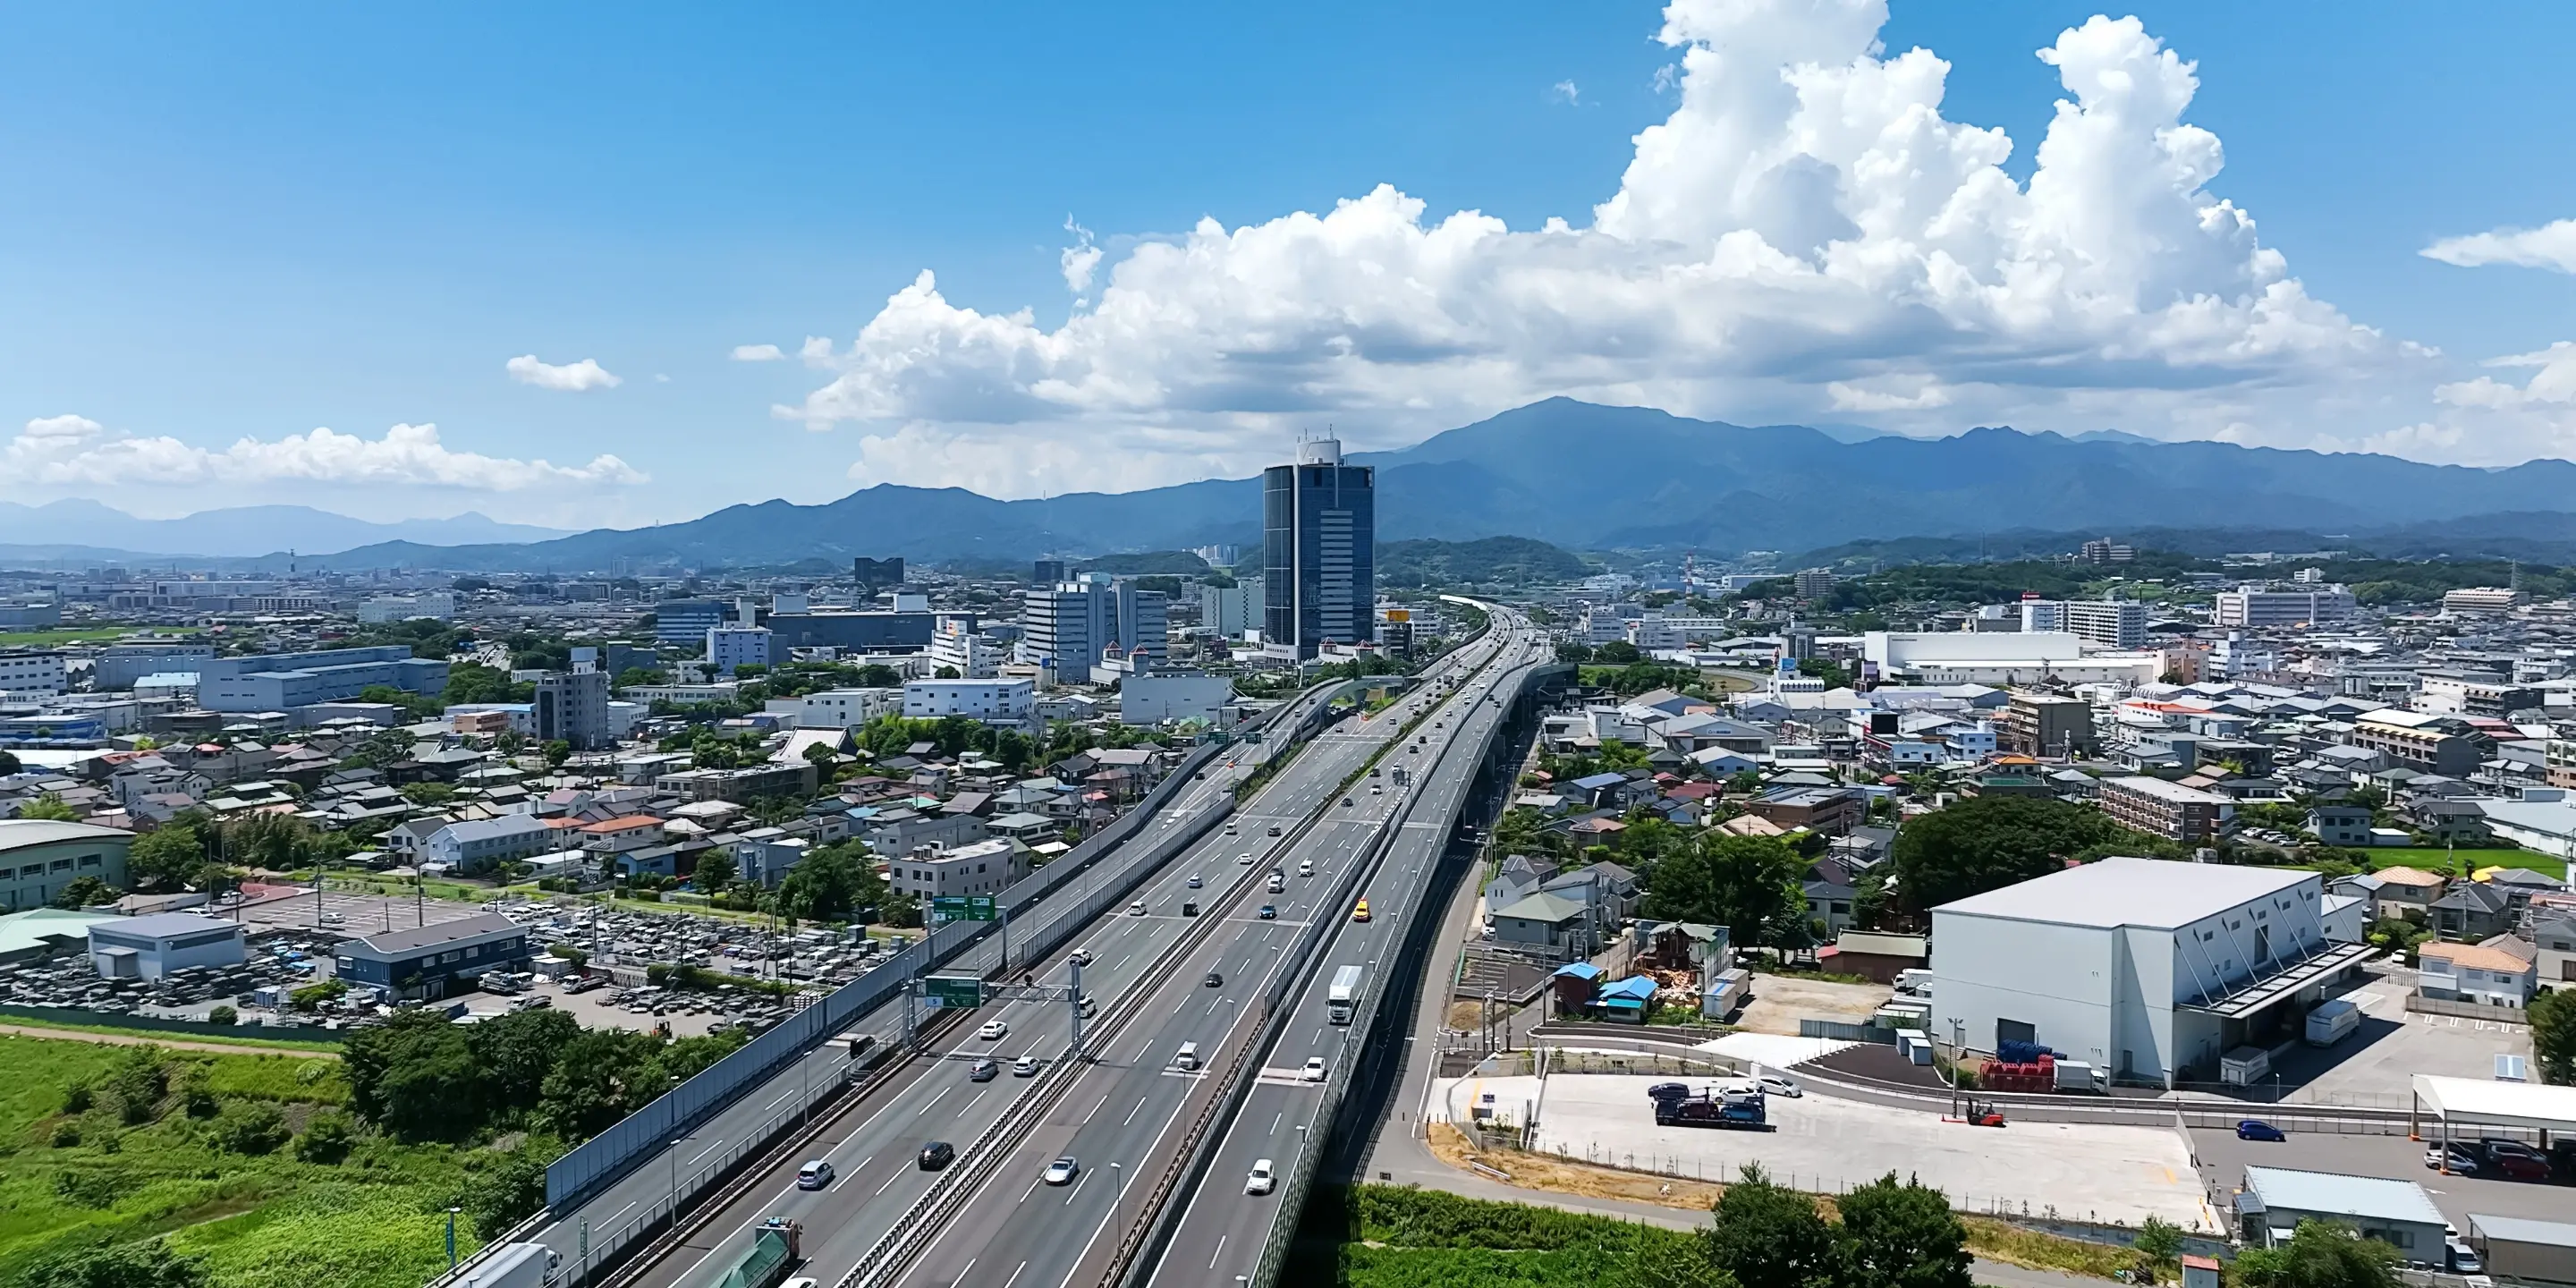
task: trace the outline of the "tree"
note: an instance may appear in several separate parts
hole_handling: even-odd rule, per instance
[[[229,1152],[250,1156],[260,1156],[272,1153],[287,1142],[291,1135],[282,1112],[276,1105],[266,1101],[238,1100],[226,1107],[215,1127],[214,1139],[217,1146]]]
[[[962,679],[962,674],[956,667],[944,665],[937,669],[934,676],[935,679],[947,680]]]
[[[802,754],[803,759],[817,767],[818,771],[828,777],[832,765],[838,758],[839,753],[830,744],[817,742],[808,746]]]
[[[535,1109],[540,1101],[545,1077],[551,1072],[557,1052],[581,1032],[581,1025],[567,1013],[549,1008],[503,1014],[467,1029],[467,1045],[481,1074],[482,1097],[488,1113],[498,1114]]]
[[[1892,849],[1901,900],[1915,912],[2036,877],[2061,868],[2063,861],[2090,846],[2127,838],[2130,834],[2099,812],[2052,800],[1990,795],[1970,798],[1907,821],[1900,829]]]
[[[455,1139],[472,1131],[483,1119],[481,1074],[467,1040],[467,1033],[433,1009],[399,1010],[385,1025],[351,1031],[343,1047],[343,1073],[349,1085],[352,1108],[401,1142]]]
[[[647,1035],[615,1030],[585,1030],[561,1047],[556,1062],[544,1081],[536,1119],[542,1127],[569,1140],[583,1140],[597,1134],[668,1087],[639,1085],[647,1059],[640,1046],[659,1046],[658,1041]]]
[[[2153,1278],[2160,1275],[2175,1264],[2184,1247],[2182,1233],[2179,1228],[2159,1217],[2149,1216],[2140,1228],[2132,1244],[2140,1259],[2142,1268]]]
[[[532,1137],[478,1169],[464,1191],[462,1203],[477,1235],[487,1241],[497,1238],[545,1205],[547,1161],[561,1153],[560,1143],[545,1137]]]
[[[202,1288],[208,1281],[200,1262],[174,1254],[163,1239],[80,1249],[43,1258],[30,1265],[15,1282],[25,1288]]]
[[[1728,925],[1736,941],[1750,946],[1803,946],[1806,909],[1801,879],[1810,865],[1787,842],[1774,837],[1743,837],[1718,833],[1702,835],[1694,846],[1656,863],[1639,913],[1650,918]]]
[[[129,876],[142,888],[167,891],[179,889],[205,865],[207,856],[203,838],[194,826],[174,820],[136,838],[129,848],[127,858]]]
[[[1624,666],[1641,661],[1643,655],[1635,645],[1624,641],[1613,641],[1596,646],[1592,651],[1591,660],[1599,664],[1613,666]]]
[[[514,701],[514,687],[506,671],[474,663],[451,664],[442,696],[444,705],[503,703]]]
[[[721,849],[710,849],[699,856],[692,880],[698,891],[712,895],[725,891],[737,878],[738,868],[730,854]]]
[[[779,884],[779,899],[782,909],[797,917],[810,920],[845,920],[870,894],[882,892],[883,883],[863,861],[864,851],[852,843],[846,842],[821,847],[797,863]]]
[[[0,750],[0,777],[12,776],[22,771],[22,763],[14,754],[5,750]]]
[[[117,892],[98,877],[83,875],[66,884],[51,903],[54,908],[72,910],[110,903],[117,899]]]
[[[1836,1235],[1808,1196],[1772,1183],[1759,1164],[1746,1164],[1737,1182],[1727,1187],[1716,1206],[1713,1224],[1703,1235],[1710,1260],[1746,1288],[1830,1288],[1836,1281],[1838,1254]]]
[[[238,1011],[232,1005],[218,1005],[210,1010],[207,1016],[207,1023],[219,1026],[235,1025],[238,1021]]]
[[[1965,1245],[1966,1231],[1942,1192],[1909,1179],[1901,1184],[1893,1171],[1839,1199],[1844,1249],[1844,1282],[1869,1288],[1970,1288],[1972,1258]]]
[[[549,769],[558,769],[570,759],[574,751],[569,741],[560,739],[546,741],[543,745],[543,754]]]
[[[2234,1262],[2235,1280],[2246,1288],[2394,1288],[2400,1282],[2395,1269],[2396,1251],[2386,1243],[2359,1237],[2345,1227],[2314,1220],[2301,1220],[2287,1244],[2244,1250]]]
[[[2530,1026],[2534,1056],[2540,1066],[2544,1082],[2551,1085],[2576,1085],[2576,990],[2562,987],[2550,990],[2535,998],[2526,1010],[2526,1019]]]
[[[58,794],[47,791],[24,803],[19,807],[16,817],[27,820],[48,821],[78,821],[78,812],[63,802]]]
[[[335,1165],[345,1158],[354,1142],[355,1131],[348,1116],[337,1110],[323,1110],[309,1120],[303,1133],[295,1139],[294,1154],[299,1161],[324,1165]]]
[[[430,780],[403,784],[398,790],[405,799],[415,805],[433,806],[447,803],[456,797],[457,789],[451,784]]]

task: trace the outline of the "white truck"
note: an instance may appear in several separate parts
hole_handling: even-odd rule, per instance
[[[2272,1072],[2268,1052],[2262,1048],[2241,1045],[2222,1054],[2221,1065],[2221,1080],[2222,1084],[2252,1087]]]
[[[2305,1022],[2305,1041],[2309,1046],[2328,1048],[2358,1029],[2362,1013],[2359,1007],[2348,999],[2337,998],[2322,1003],[2307,1014]]]
[[[1343,1025],[1351,1024],[1363,977],[1363,968],[1356,964],[1339,967],[1330,986],[1327,999],[1329,1019],[1332,1024]]]
[[[2109,1094],[2107,1072],[2099,1066],[2079,1061],[2057,1060],[2053,1065],[2054,1084],[2056,1091],[2095,1094]]]
[[[459,1288],[544,1288],[557,1282],[556,1273],[560,1265],[560,1254],[546,1245],[537,1243],[517,1243],[504,1246],[465,1274],[459,1281]]]

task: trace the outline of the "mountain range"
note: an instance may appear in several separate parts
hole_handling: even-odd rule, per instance
[[[1410,448],[1350,456],[1377,469],[1377,539],[1525,537],[1576,549],[1803,550],[1851,542],[2025,531],[2123,533],[2143,529],[2252,529],[2343,538],[2402,531],[2417,546],[2439,546],[2448,532],[2482,543],[2576,538],[2576,463],[2547,459],[2500,470],[2431,465],[2385,456],[2148,440],[2114,430],[2067,436],[1986,427],[1938,440],[1876,435],[1848,426],[1736,425],[1553,398],[1439,434]],[[1001,501],[964,490],[877,485],[824,505],[738,504],[687,522],[523,541],[458,544],[460,517],[432,536],[410,534],[305,561],[309,565],[567,572],[641,566],[766,566],[899,555],[916,561],[1009,565],[1043,553],[1076,556],[1258,542],[1260,480],[1254,478],[1204,481],[1134,492]],[[85,530],[55,527],[52,540],[114,545]]]
[[[65,549],[88,548],[102,553],[216,556],[259,556],[278,552],[329,553],[396,540],[431,546],[545,541],[568,535],[561,530],[499,522],[473,511],[450,518],[378,523],[302,506],[274,505],[218,509],[167,520],[141,519],[95,501],[68,499],[37,506],[0,501],[0,543]]]

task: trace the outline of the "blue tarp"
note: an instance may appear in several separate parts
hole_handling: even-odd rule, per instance
[[[1597,967],[1587,962],[1574,962],[1559,968],[1552,974],[1557,977],[1571,977],[1590,981],[1599,978],[1603,972]]]

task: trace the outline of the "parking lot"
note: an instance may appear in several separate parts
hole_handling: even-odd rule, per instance
[[[2576,1213],[2576,1187],[2551,1183],[2441,1174],[2423,1166],[2426,1145],[2400,1136],[2312,1135],[2293,1132],[2285,1142],[2240,1141],[2229,1131],[2196,1128],[2191,1134],[2204,1179],[2219,1193],[2231,1193],[2242,1183],[2244,1167],[2252,1165],[2410,1180],[2423,1185],[2448,1221],[2465,1231],[2469,1213],[2479,1213],[2566,1222]]]
[[[254,927],[282,927],[327,932],[335,938],[356,937],[471,917],[483,910],[481,905],[433,898],[410,898],[330,891],[319,894],[307,890],[294,894],[271,897],[205,910],[208,914],[237,919]]]
[[[1891,990],[1883,985],[1843,983],[1756,972],[1751,981],[1752,997],[1735,1021],[1740,1028],[1756,1032],[1797,1035],[1801,1018],[1837,1020],[1848,1023],[1866,1023],[1872,1014],[1887,1002]]]
[[[1744,1162],[1759,1162],[1785,1185],[1834,1193],[1894,1172],[1942,1189],[1962,1210],[1998,1210],[2135,1224],[2153,1214],[2187,1229],[2214,1230],[2217,1217],[2205,1206],[2203,1183],[2180,1136],[2171,1128],[2016,1122],[2000,1130],[1945,1122],[1936,1114],[1814,1096],[1767,1099],[1771,1131],[1757,1132],[1656,1125],[1645,1091],[1652,1076],[1564,1075],[1547,1078],[1542,1100],[1537,1078],[1468,1079],[1457,1093],[1460,1103],[1488,1091],[1512,1114],[1526,1101],[1539,1100],[1537,1147],[1579,1159],[1711,1179],[1731,1177]]]
[[[2360,1029],[2331,1048],[2298,1048],[2278,1061],[2284,1100],[2290,1103],[2313,1103],[2395,1108],[2409,1103],[2409,1075],[2422,1074],[2488,1079],[2495,1075],[2494,1057],[2499,1054],[2530,1055],[2529,1027],[2486,1020],[2408,1013],[2403,1002],[2413,983],[2413,972],[2401,969],[2368,976],[2361,986],[2342,996],[2359,1004],[2365,1014]]]

